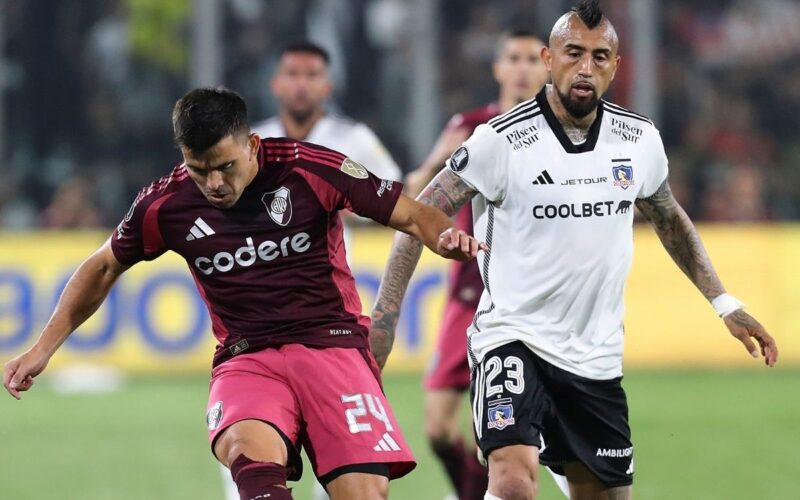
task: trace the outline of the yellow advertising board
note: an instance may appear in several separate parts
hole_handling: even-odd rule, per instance
[[[183,260],[170,252],[155,261],[136,265],[121,278],[99,313],[72,335],[53,360],[50,366],[64,366],[76,362],[114,365],[132,372],[208,372],[214,343],[207,312]],[[715,367],[754,364],[739,343],[731,338],[708,304],[673,264],[652,231],[644,225],[635,231],[635,257],[626,292],[626,366]],[[800,310],[795,305],[800,295],[800,226],[709,226],[700,228],[703,239],[729,291],[738,296],[779,341],[782,363],[800,363]],[[29,346],[41,330],[70,274],[91,251],[100,245],[108,233],[41,233],[35,234],[1,233],[0,238],[0,363]],[[387,371],[422,371],[432,352],[445,297],[446,263],[426,250],[409,287],[395,346]],[[392,240],[391,231],[369,229],[353,232],[350,260],[366,312],[371,308]]]

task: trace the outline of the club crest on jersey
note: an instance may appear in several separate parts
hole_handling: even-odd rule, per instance
[[[220,423],[223,416],[223,401],[217,401],[209,410],[206,417],[207,421],[208,430],[212,431],[218,428]]]
[[[632,166],[622,165],[612,166],[612,173],[614,181],[614,186],[618,186],[625,189],[635,184],[633,177],[633,170]]]
[[[364,179],[368,178],[368,173],[365,167],[360,164],[349,158],[345,158],[340,168],[341,171],[350,176],[359,179]]]
[[[292,208],[289,189],[285,187],[281,186],[278,190],[266,193],[262,196],[261,200],[265,207],[271,219],[280,226],[286,226],[292,218]]]
[[[449,164],[450,169],[457,173],[464,171],[468,165],[469,156],[467,148],[465,146],[461,146],[452,153]]]
[[[501,430],[508,426],[516,424],[513,415],[513,408],[512,404],[494,404],[490,403],[488,409],[488,429],[494,429]]]

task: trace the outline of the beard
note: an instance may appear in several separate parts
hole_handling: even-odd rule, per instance
[[[568,113],[573,117],[579,119],[584,118],[596,109],[599,103],[599,99],[595,91],[590,99],[586,100],[581,100],[573,99],[569,93],[563,93],[560,89],[556,88],[556,92],[562,104]]]
[[[314,115],[316,111],[314,108],[309,106],[308,108],[300,109],[289,109],[288,113],[295,122],[303,124],[309,121]]]

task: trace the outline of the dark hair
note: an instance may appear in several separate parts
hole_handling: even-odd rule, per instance
[[[510,40],[521,38],[531,38],[542,42],[542,38],[537,35],[532,31],[524,28],[513,28],[503,32],[498,39],[495,45],[495,58],[498,59],[501,57],[506,42]]]
[[[578,4],[571,9],[571,11],[575,12],[581,20],[589,29],[593,29],[599,25],[603,17],[603,13],[599,5],[599,0],[580,0]]]
[[[283,47],[279,54],[279,58],[281,58],[285,55],[291,53],[306,53],[316,55],[323,59],[326,66],[330,63],[330,54],[322,47],[309,41],[298,41],[289,44]]]
[[[246,104],[242,98],[235,92],[222,87],[206,87],[192,90],[177,101],[173,110],[172,118],[175,142],[179,146],[183,146],[196,153],[201,153],[210,148],[229,135],[244,134],[249,133]]]

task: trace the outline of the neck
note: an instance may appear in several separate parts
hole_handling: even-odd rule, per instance
[[[564,130],[573,142],[581,142],[586,139],[589,129],[594,122],[597,116],[597,107],[586,116],[581,118],[577,118],[571,115],[566,109],[560,99],[554,86],[548,85],[546,91],[546,97],[551,108],[554,114],[564,129]]]
[[[291,114],[284,110],[280,110],[280,119],[287,137],[297,140],[305,140],[308,135],[316,123],[324,115],[323,110],[315,111],[307,120],[301,121],[296,120]]]
[[[501,92],[498,99],[498,103],[500,114],[504,113],[508,111],[522,102],[524,102],[510,95],[507,95]]]

